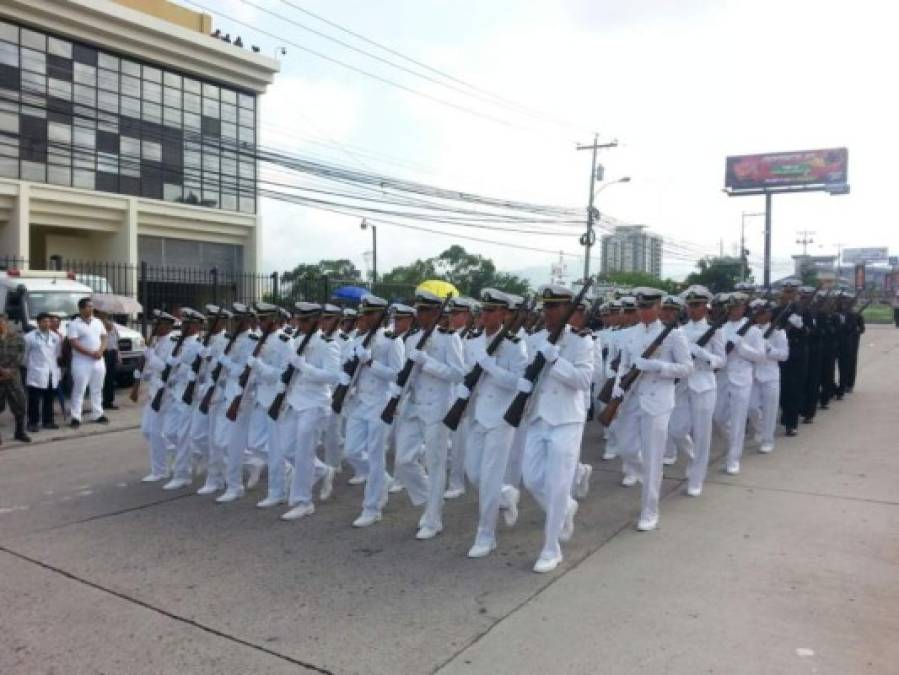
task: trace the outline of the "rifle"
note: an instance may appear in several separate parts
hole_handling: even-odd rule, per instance
[[[612,392],[616,378],[613,376],[607,378],[596,398],[602,403],[606,404],[612,399]],[[617,373],[617,371],[620,365],[621,355],[620,350],[617,356],[609,365],[611,369]],[[607,351],[607,347],[603,349]]]
[[[237,419],[240,405],[249,380],[252,369],[249,365],[245,365],[244,369],[241,373],[239,380],[239,385],[242,391],[233,399],[226,412],[227,419],[233,422]],[[261,338],[251,354],[254,358],[258,357],[267,340],[277,329],[270,328]]]
[[[588,278],[574,300],[569,306],[562,320],[556,328],[548,335],[547,340],[550,344],[556,344],[565,330],[570,319],[582,301],[593,282],[592,278]],[[518,392],[505,413],[504,420],[515,428],[519,427],[525,408],[533,389],[527,393],[520,391]],[[546,364],[546,360],[542,353],[538,352],[535,358],[527,367],[523,376],[534,385]]]
[[[753,321],[747,318],[745,322],[736,332],[736,336],[742,337],[755,325]],[[731,341],[728,341],[725,346],[725,353],[730,354],[735,347],[735,343]]]
[[[623,399],[623,395],[619,397],[613,397],[606,405],[597,418],[600,423],[607,427],[611,424]],[[649,359],[652,355],[662,344],[667,337],[677,326],[676,321],[666,325],[657,337],[646,348],[640,356],[645,359]],[[630,369],[620,380],[620,386],[624,393],[628,391],[640,375],[642,371],[633,364]],[[702,337],[708,334],[708,340],[717,328],[711,328]]]
[[[167,383],[172,371],[172,367],[167,363],[160,377],[161,385],[157,391],[151,403],[151,408],[157,412],[160,410]],[[187,336],[183,327],[177,339],[175,347],[171,355],[173,357],[177,357]]]
[[[416,346],[419,351],[423,350],[439,322],[439,316],[442,315],[447,306],[451,295],[447,295],[440,309],[437,320],[427,329],[423,332]],[[388,425],[393,422],[400,399],[400,395],[391,396],[381,415],[381,419]],[[396,384],[400,389],[404,389],[412,374],[415,362],[408,358],[396,379]]]
[[[350,384],[338,384],[333,393],[331,406],[333,411],[337,414],[341,414],[346,396],[352,385],[359,370],[360,362],[358,356],[354,355],[353,357],[343,364],[343,370],[350,378]],[[367,349],[387,317],[386,309],[382,311],[379,321],[373,325],[366,334],[362,343],[362,348]]]
[[[486,348],[487,355],[492,356],[499,348],[505,338],[514,336],[527,316],[530,310],[527,301],[523,301],[515,313],[500,329]],[[457,398],[445,416],[442,423],[454,432],[458,426],[470,400],[470,398]],[[469,391],[473,391],[483,373],[481,366],[476,363],[463,379],[463,383]]]
[[[286,395],[286,391],[295,373],[296,369],[292,364],[289,364],[281,376],[281,381],[285,386],[285,390],[276,395],[268,411],[269,417],[274,420],[278,420]],[[296,351],[296,356],[302,356],[312,338],[315,334],[321,321],[320,317],[309,332],[305,334]],[[336,327],[339,322],[334,322]],[[332,328],[331,333],[335,330]]]
[[[856,312],[857,315],[861,315],[865,310],[869,306],[873,303],[873,299],[868,299]]]
[[[763,339],[767,340],[771,336],[776,329],[783,329],[785,326],[788,318],[793,312],[794,303],[788,303],[781,312],[776,321],[772,321],[770,325],[763,335]]]
[[[216,384],[220,378],[223,367],[221,363],[217,363],[211,374],[211,384],[199,406],[200,413],[208,414],[214,394]],[[237,326],[226,344],[225,348],[223,352],[223,356],[227,356],[241,333],[237,330]]]
[[[203,357],[198,353],[190,367],[195,377],[188,382],[181,400],[188,405],[192,404],[193,398],[200,369],[202,365]],[[217,329],[221,316],[215,315],[204,339],[203,344],[204,350],[208,348],[209,344]]]
[[[137,402],[139,398],[139,393],[142,377],[146,362],[146,357],[142,355],[138,368],[139,377],[135,378],[128,398],[133,402]],[[150,346],[150,341],[157,337],[158,331],[161,326],[162,322],[157,319],[156,323],[155,323],[147,344]],[[155,340],[153,344],[155,345]]]

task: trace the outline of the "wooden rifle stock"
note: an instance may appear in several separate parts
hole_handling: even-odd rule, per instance
[[[608,404],[612,397],[612,392],[616,378],[614,376],[606,378],[606,379],[599,393],[596,398],[601,402],[605,404]],[[620,351],[619,353],[610,365],[610,368],[617,373],[617,371],[620,365]]]
[[[447,295],[440,309],[438,317],[430,327],[424,331],[415,348],[420,351],[425,347],[433,332],[436,328],[440,318],[447,306],[451,296]],[[381,419],[388,425],[392,424],[395,417],[397,408],[400,401],[400,395],[390,397],[381,415]],[[397,376],[396,385],[402,389],[405,387],[412,374],[415,362],[408,358]]]
[[[281,376],[281,381],[285,386],[285,391],[277,393],[268,411],[269,417],[274,420],[278,420],[286,395],[286,389],[290,384],[296,369],[292,364],[289,364]],[[317,330],[320,323],[320,318],[311,331],[306,334],[298,347],[295,355],[302,356],[306,348]],[[333,333],[334,329],[328,332]]]
[[[354,355],[353,357],[343,364],[343,370],[349,376],[351,380],[350,384],[338,384],[333,393],[331,406],[333,411],[337,414],[341,414],[347,394],[360,367],[359,357]],[[381,314],[379,321],[368,331],[363,340],[362,347],[367,349],[374,338],[377,332],[382,326],[387,316],[386,308]]]
[[[678,325],[675,320],[674,322],[667,324],[660,334],[648,345],[640,356],[645,359],[651,358],[653,354],[662,344],[667,337]],[[606,405],[597,418],[599,422],[605,426],[609,426],[618,412],[617,411],[623,400],[623,397],[613,397]],[[623,391],[626,394],[640,375],[642,371],[634,365],[629,370],[620,380],[620,387]]]
[[[220,378],[223,367],[221,363],[217,363],[211,374],[211,384],[204,396],[199,406],[200,413],[208,414],[214,394],[216,384]],[[240,334],[236,327],[234,332],[227,343],[222,355],[227,357]]]
[[[508,323],[502,326],[485,350],[488,356],[492,356],[499,348],[505,337],[513,337],[517,332],[526,318],[530,310],[527,306],[529,302],[525,301],[519,307]],[[443,419],[443,423],[452,431],[456,430],[464,414],[470,399],[470,398],[457,398]],[[463,382],[470,392],[475,388],[484,370],[476,363],[466,375]]]
[[[241,392],[233,399],[226,412],[227,419],[234,422],[237,418],[242,399],[247,386],[252,369],[249,365],[245,365],[244,369],[241,373],[239,380],[239,384],[241,388]],[[253,358],[258,357],[268,338],[275,332],[274,327],[265,333],[259,341],[252,353]]]
[[[559,326],[546,338],[550,344],[556,344],[566,329],[571,317],[584,298],[592,283],[592,279],[587,279],[577,296],[569,306]],[[516,429],[520,425],[526,405],[533,390],[527,393],[521,391],[517,393],[504,415],[504,420]],[[545,366],[546,360],[542,353],[538,352],[534,359],[525,370],[524,378],[534,384]]]
[[[161,385],[157,391],[151,403],[151,408],[157,412],[160,410],[167,383],[172,371],[172,367],[167,363],[160,377]],[[173,357],[178,357],[184,341],[187,336],[183,329],[178,338],[174,349],[171,355]]]
[[[203,358],[199,353],[195,358],[191,366],[194,378],[188,382],[181,400],[188,405],[192,404],[197,381]],[[203,343],[204,350],[207,348],[218,327],[220,317],[216,316],[205,337]]]

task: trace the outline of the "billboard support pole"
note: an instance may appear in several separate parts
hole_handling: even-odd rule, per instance
[[[764,286],[766,290],[770,289],[771,277],[771,220],[772,196],[770,192],[765,192],[765,220],[764,243]]]

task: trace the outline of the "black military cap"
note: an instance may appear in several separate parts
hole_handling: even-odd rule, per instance
[[[388,306],[388,302],[382,298],[372,294],[368,294],[362,297],[359,307],[359,313],[365,313],[380,312],[385,310]]]
[[[310,302],[300,301],[295,303],[294,308],[294,315],[303,318],[307,318],[316,316],[322,313],[322,306],[319,304]]]

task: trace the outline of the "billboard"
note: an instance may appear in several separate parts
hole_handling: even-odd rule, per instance
[[[846,264],[882,261],[887,261],[889,257],[888,247],[867,247],[865,248],[846,248],[842,249],[842,259]]]
[[[832,186],[845,185],[848,181],[848,150],[843,148],[726,157],[725,187],[732,190],[774,190],[781,188],[816,186]]]

